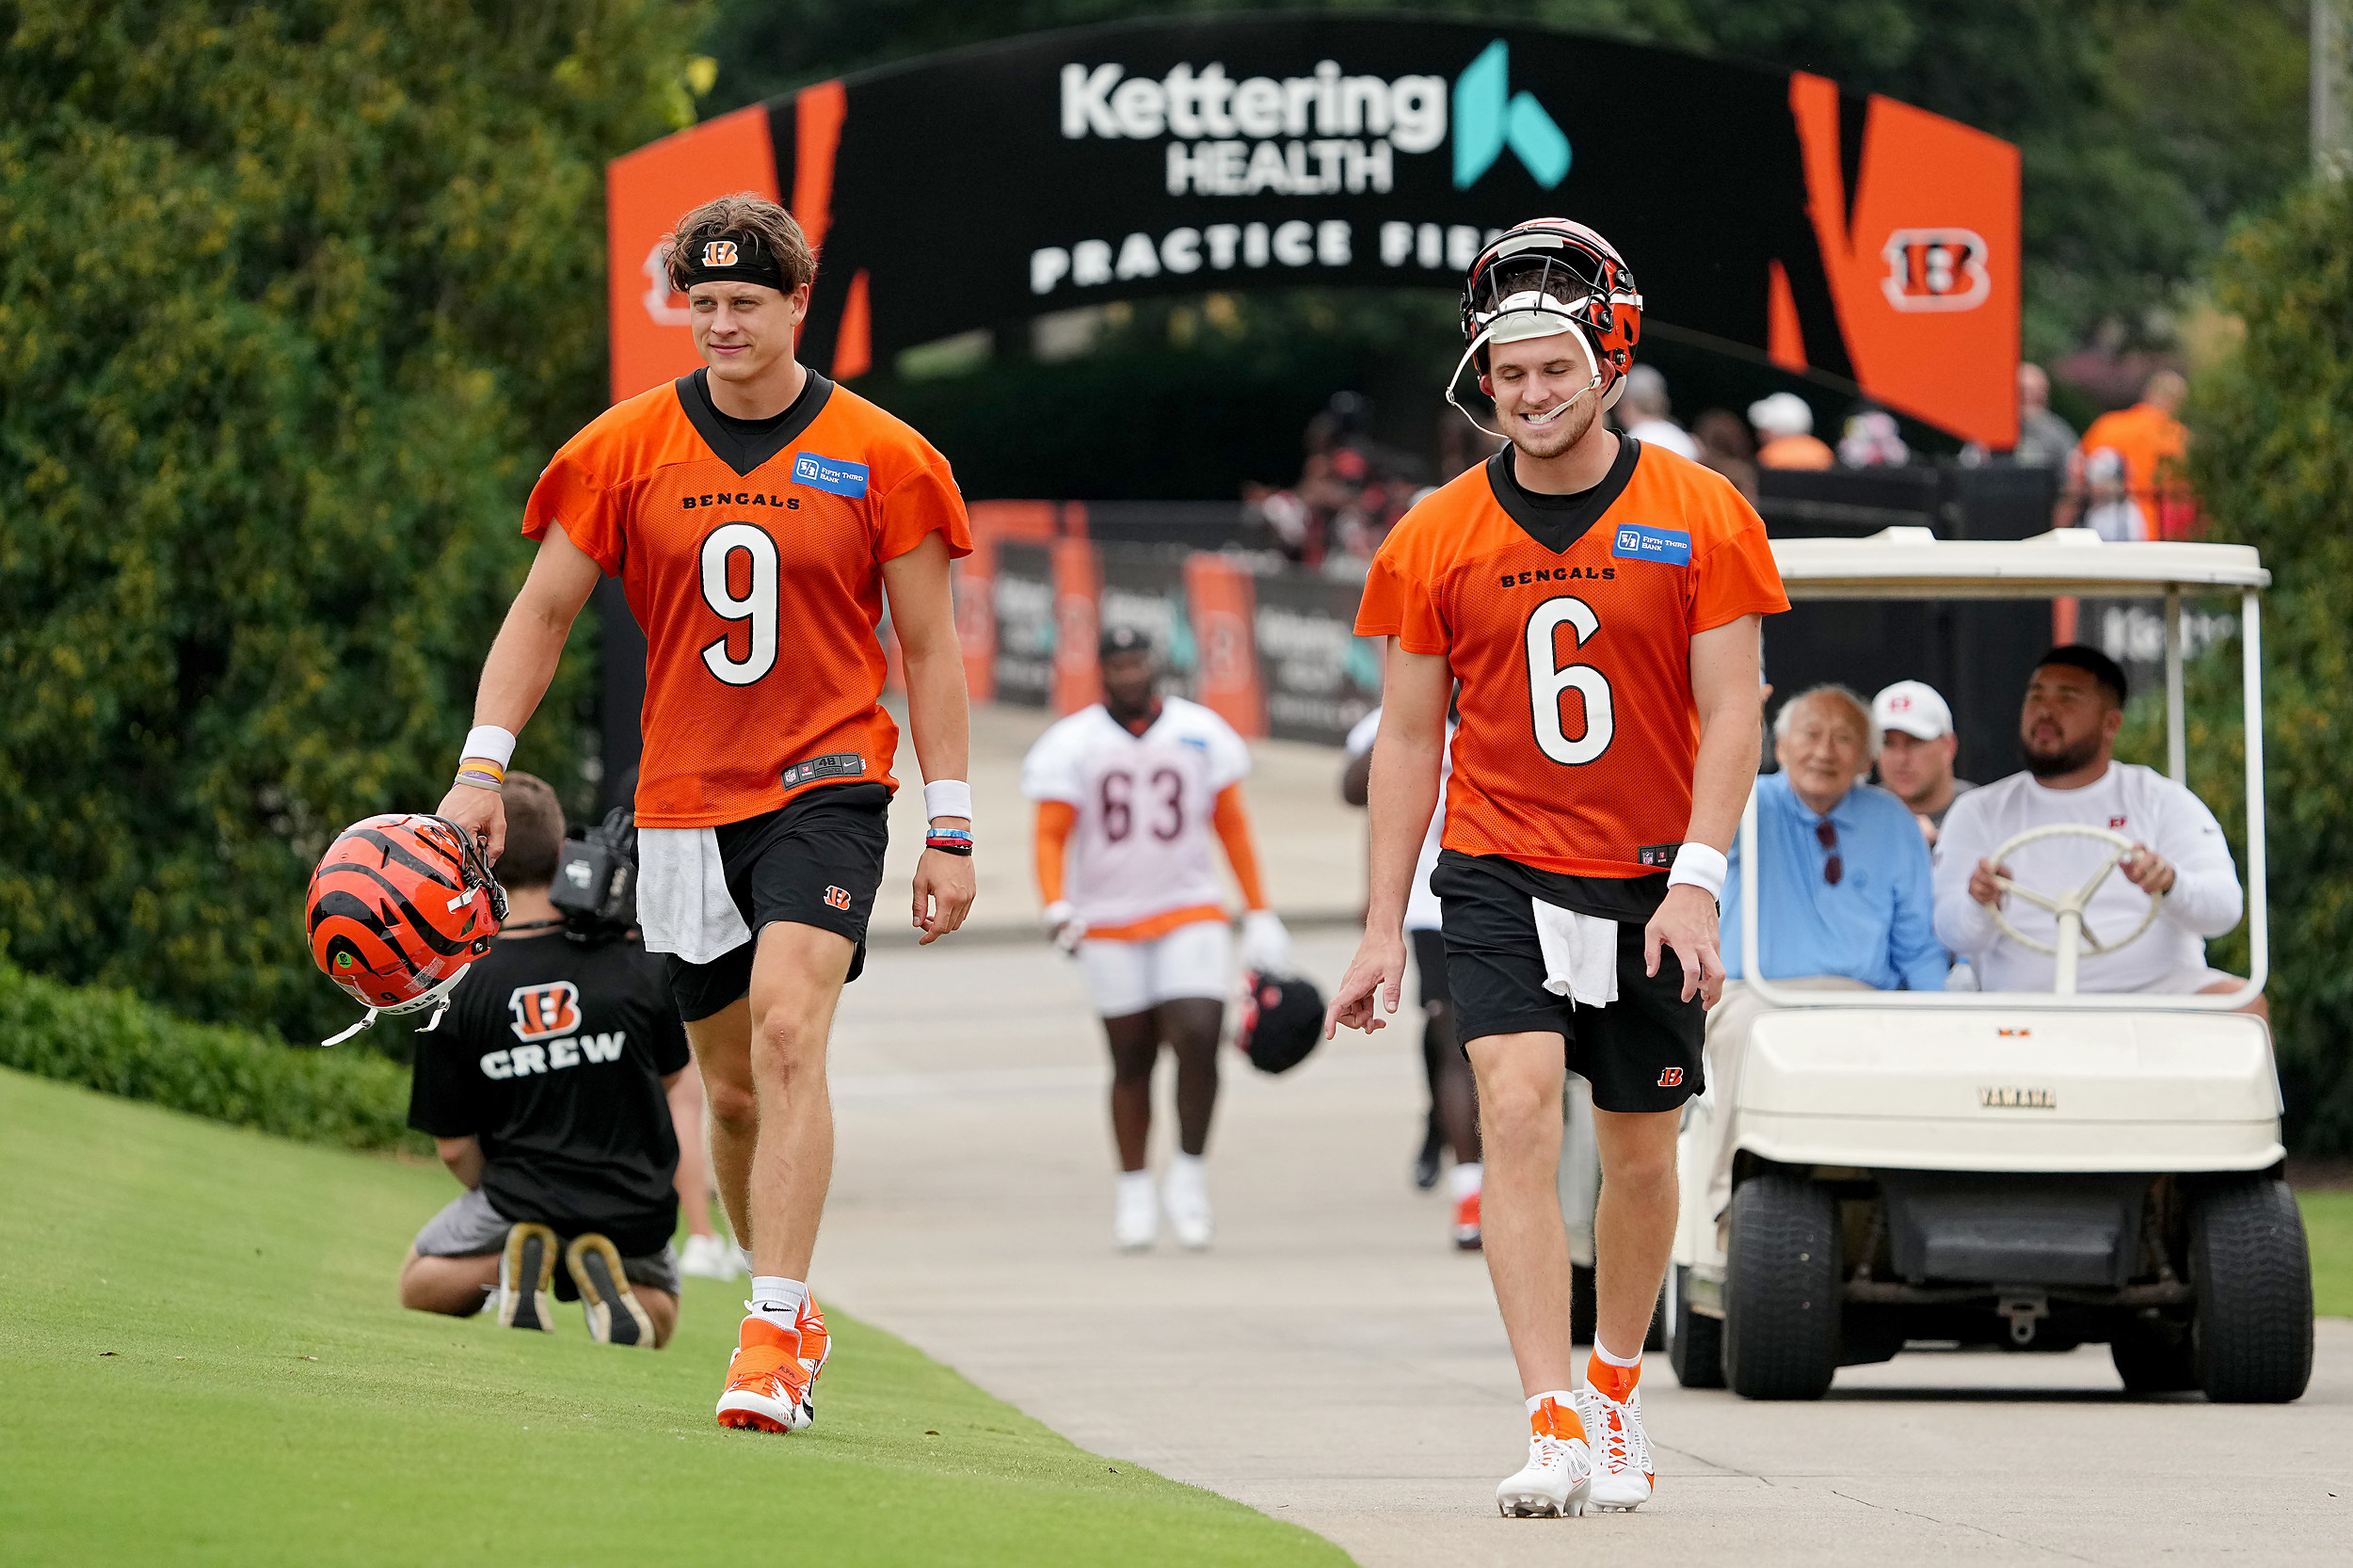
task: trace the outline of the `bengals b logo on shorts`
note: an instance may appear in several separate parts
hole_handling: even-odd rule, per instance
[[[577,986],[568,980],[540,985],[517,987],[510,995],[509,1005],[514,1020],[511,1028],[519,1040],[537,1041],[576,1032],[581,1026]]]
[[[738,248],[733,240],[713,240],[706,243],[703,248],[702,264],[706,268],[736,265],[738,261]]]
[[[1657,1080],[1657,1087],[1673,1087],[1680,1086],[1684,1080],[1684,1070],[1678,1066],[1669,1066],[1663,1070]]]
[[[837,886],[828,886],[824,890],[824,901],[826,904],[838,910],[845,910],[849,908],[851,902],[850,894],[844,889]]]

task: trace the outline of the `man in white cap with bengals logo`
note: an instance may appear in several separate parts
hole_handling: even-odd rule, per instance
[[[1957,796],[1977,787],[1954,776],[1958,743],[1948,704],[1935,689],[1922,681],[1906,680],[1883,688],[1872,701],[1872,724],[1881,738],[1878,760],[1881,783],[1910,807],[1932,852],[1938,840],[1946,814]]]

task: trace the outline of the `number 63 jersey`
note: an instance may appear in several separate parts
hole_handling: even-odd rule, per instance
[[[1725,478],[1681,456],[1625,437],[1602,484],[1578,497],[1529,496],[1514,479],[1510,447],[1418,503],[1392,530],[1370,568],[1355,629],[1359,635],[1395,636],[1408,652],[1445,657],[1461,684],[1443,845],[1571,876],[1629,878],[1664,869],[1688,830],[1699,728],[1689,672],[1690,638],[1743,616],[1788,609],[1761,520]]]
[[[904,422],[811,371],[797,400],[772,422],[723,422],[710,403],[704,370],[612,407],[555,454],[530,496],[522,533],[538,539],[554,524],[622,586],[648,643],[637,821],[645,828],[708,828],[759,817],[810,787],[863,780],[891,786],[898,728],[879,703],[887,664],[876,632],[883,611],[882,566],[940,531],[952,556],[970,552],[969,524],[945,459]]]
[[[1252,761],[1245,743],[1226,722],[1204,706],[1171,696],[1143,735],[1132,733],[1097,704],[1069,714],[1050,727],[1034,744],[1023,762],[1022,792],[1033,802],[1063,802],[1076,808],[1064,895],[1098,934],[1185,912],[1225,919],[1209,844],[1216,797],[1248,774]]]

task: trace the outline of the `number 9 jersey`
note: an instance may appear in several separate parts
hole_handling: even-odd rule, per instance
[[[772,421],[726,421],[710,404],[705,369],[613,406],[557,452],[531,494],[522,533],[536,540],[555,524],[609,576],[618,576],[648,644],[637,822],[640,828],[711,828],[762,816],[811,787],[862,781],[892,786],[897,727],[879,703],[887,664],[876,632],[883,612],[881,566],[941,532],[952,557],[970,552],[969,524],[945,458],[897,418],[810,370],[794,403]]]
[[[1600,486],[1577,497],[1529,494],[1514,479],[1510,447],[1421,500],[1389,533],[1369,572],[1355,630],[1360,636],[1395,636],[1408,652],[1444,657],[1461,684],[1443,845],[1576,877],[1632,878],[1665,870],[1688,828],[1700,727],[1689,673],[1690,638],[1747,616],[1788,609],[1761,520],[1725,478],[1679,456],[1621,436],[1619,454]]]
[[[1171,696],[1141,736],[1128,730],[1098,703],[1070,714],[1051,726],[1033,745],[1023,763],[1022,792],[1033,802],[1062,802],[1076,809],[1064,895],[1098,937],[1144,939],[1193,920],[1225,920],[1210,849],[1211,824],[1218,795],[1248,775],[1252,761],[1245,743],[1226,722],[1206,707]]]

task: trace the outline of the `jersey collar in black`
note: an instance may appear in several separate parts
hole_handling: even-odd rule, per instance
[[[685,414],[711,450],[742,478],[767,463],[808,428],[827,404],[835,384],[814,370],[807,371],[802,391],[773,425],[753,438],[743,437],[730,424],[741,427],[751,422],[729,421],[718,413],[708,393],[707,366],[677,379],[673,387]]]
[[[1641,443],[1629,435],[1620,434],[1618,452],[1603,479],[1588,490],[1568,495],[1545,495],[1541,504],[1520,486],[1511,462],[1515,448],[1508,444],[1486,462],[1487,480],[1497,501],[1516,524],[1535,541],[1558,555],[1574,546],[1606,512],[1630,482],[1640,456]]]

